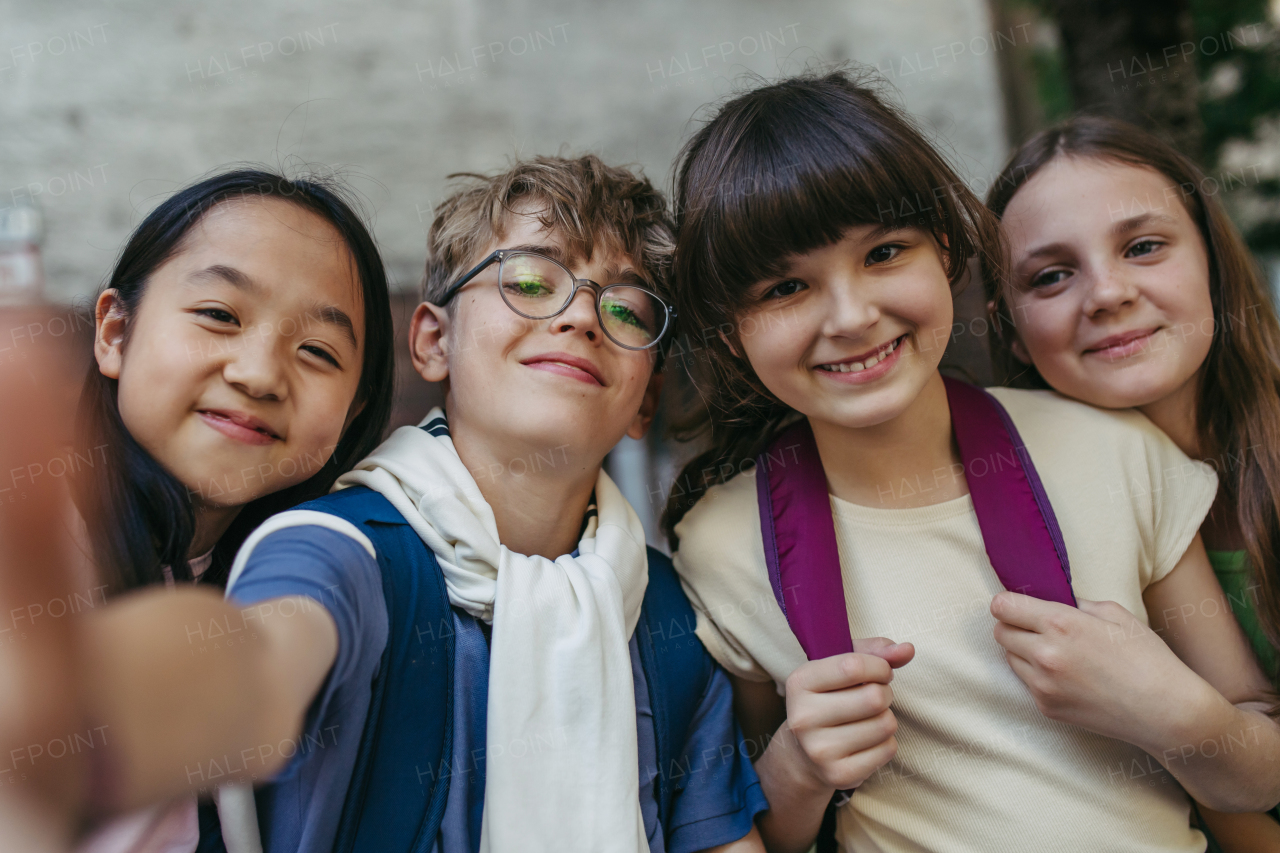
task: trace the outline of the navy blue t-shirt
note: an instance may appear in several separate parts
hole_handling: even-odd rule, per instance
[[[309,708],[300,741],[280,747],[297,753],[271,784],[257,791],[264,852],[327,853],[331,849],[368,711],[372,685],[387,639],[388,623],[379,565],[360,542],[342,533],[308,523],[270,533],[257,545],[230,591],[231,599],[242,606],[285,596],[308,596],[330,610],[338,630],[338,652],[333,668]],[[723,671],[716,667],[692,721],[684,752],[690,759],[668,822],[670,838],[659,827],[653,781],[658,771],[652,712],[634,636],[630,645],[637,711],[641,808],[651,853],[689,853],[737,840],[750,832],[754,816],[768,807],[733,718],[731,688]],[[437,849],[440,853],[474,853],[479,846],[478,827],[483,800],[484,698],[487,692],[488,646],[481,622],[455,608],[455,702],[453,774]]]

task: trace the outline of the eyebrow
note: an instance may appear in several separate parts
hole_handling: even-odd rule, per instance
[[[315,318],[327,325],[333,326],[343,332],[353,348],[358,348],[354,325],[348,314],[335,306],[316,303],[306,314]]]
[[[1149,225],[1158,224],[1176,224],[1177,220],[1173,217],[1166,214],[1148,212],[1117,222],[1108,229],[1109,236],[1118,237],[1124,236]],[[1054,255],[1070,250],[1070,246],[1060,241],[1039,246],[1028,252],[1023,260],[1018,266],[1022,266],[1028,261],[1037,259],[1044,256]]]
[[[190,278],[193,282],[220,281],[249,293],[260,293],[261,287],[251,277],[236,268],[220,264],[216,264],[191,274]],[[358,347],[354,324],[348,314],[335,306],[321,303],[314,303],[302,315],[314,318],[327,325],[335,327],[343,333],[353,347]]]
[[[631,265],[622,266],[611,265],[604,270],[604,284],[633,284],[647,287],[648,283]],[[565,252],[557,245],[526,244],[509,248],[509,252],[532,252],[546,256],[568,267],[571,259],[567,259]]]
[[[255,292],[259,290],[257,283],[246,274],[236,268],[220,264],[216,264],[191,274],[190,279],[198,283],[206,281],[221,281],[248,292]]]
[[[543,255],[567,266],[567,260],[564,251],[558,246],[550,244],[524,244],[509,248],[507,252],[529,252]]]
[[[1118,222],[1109,229],[1109,233],[1113,236],[1123,236],[1150,224],[1176,224],[1176,218],[1162,213],[1147,212]]]

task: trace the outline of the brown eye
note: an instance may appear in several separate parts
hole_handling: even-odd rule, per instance
[[[195,312],[199,315],[208,317],[216,322],[235,324],[237,319],[228,312],[221,309],[212,308],[208,309],[199,309]]]
[[[891,260],[899,254],[903,247],[895,244],[886,244],[874,248],[868,253],[865,264],[867,266],[886,262]]]
[[[302,349],[328,362],[335,367],[340,366],[334,357],[328,352],[322,348],[311,346],[304,346]]]
[[[1138,257],[1149,254],[1153,252],[1160,247],[1163,243],[1159,241],[1151,239],[1145,239],[1137,242],[1128,249],[1125,254],[1126,257]]]
[[[803,283],[796,280],[788,280],[778,284],[769,290],[766,294],[766,299],[773,299],[784,298],[795,294],[801,291],[805,286]]]
[[[1070,275],[1068,270],[1059,269],[1041,273],[1033,278],[1029,285],[1033,289],[1049,287],[1062,281]]]

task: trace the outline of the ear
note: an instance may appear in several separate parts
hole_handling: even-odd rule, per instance
[[[121,372],[123,356],[123,347],[126,334],[127,318],[116,289],[107,289],[98,297],[95,307],[95,327],[94,354],[100,373],[108,378],[118,380]]]
[[[1010,344],[1010,349],[1016,359],[1024,364],[1030,365],[1032,363],[1028,353],[1021,339],[1016,334],[1013,340]],[[994,300],[989,300],[986,304],[988,318],[993,318],[996,314],[996,304]]]
[[[643,439],[657,413],[665,374],[655,371],[649,379],[640,408],[626,432],[627,436],[637,440]]]
[[[409,336],[409,345],[415,371],[427,381],[438,382],[446,380],[449,374],[448,357],[448,339],[450,318],[445,308],[424,301],[418,305],[412,318]]]

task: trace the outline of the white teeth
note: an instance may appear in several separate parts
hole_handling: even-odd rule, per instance
[[[874,355],[861,362],[854,362],[820,365],[820,368],[829,372],[860,372],[874,366],[889,356],[898,346],[900,339],[896,339]]]

